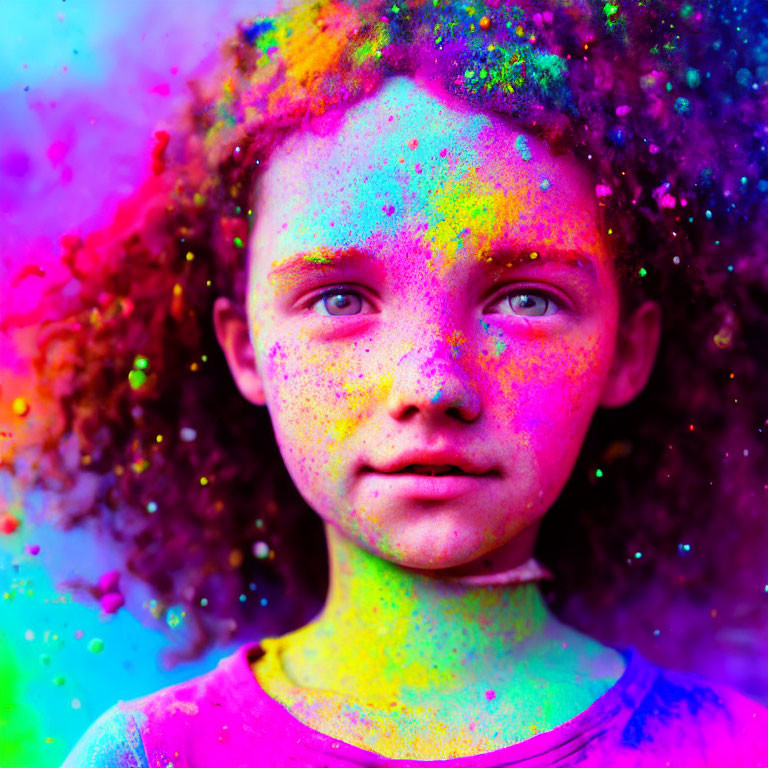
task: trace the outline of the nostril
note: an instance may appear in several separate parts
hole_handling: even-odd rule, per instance
[[[446,414],[468,423],[475,420],[477,416],[476,417],[475,409],[468,409],[463,401],[456,404],[446,409]]]
[[[464,423],[471,423],[479,417],[482,408],[480,391],[477,382],[450,357],[441,353],[432,353],[424,347],[415,348],[403,356],[395,366],[394,377],[388,398],[388,406],[393,417],[398,420],[404,421],[421,416],[431,419],[448,417],[452,420]]]

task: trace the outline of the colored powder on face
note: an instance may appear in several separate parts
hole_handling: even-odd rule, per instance
[[[339,443],[354,433],[361,420],[366,419],[375,404],[386,401],[394,380],[394,374],[388,373],[372,377],[344,381],[340,386],[345,408],[328,428],[329,448],[337,449]]]
[[[356,417],[339,418],[330,426],[328,433],[330,440],[329,449],[336,448],[338,443],[353,434],[358,420]]]
[[[448,268],[454,264],[459,253],[470,245],[470,238],[476,233],[482,233],[483,241],[475,244],[477,259],[484,259],[487,255],[487,244],[499,240],[504,229],[520,219],[519,200],[523,199],[527,191],[525,181],[518,179],[510,179],[506,188],[501,190],[491,179],[482,178],[474,168],[461,179],[435,193],[429,205],[435,213],[436,223],[430,228],[429,242],[433,249],[442,254],[444,267]]]
[[[462,349],[465,345],[467,340],[465,336],[462,332],[457,330],[450,334],[447,340],[450,347],[450,354],[452,358],[458,357],[461,353]]]
[[[494,336],[494,348],[495,354],[498,358],[507,348],[507,344],[503,337],[503,331],[496,328],[492,329],[490,324],[486,321],[482,320],[480,322],[483,330],[487,335]]]

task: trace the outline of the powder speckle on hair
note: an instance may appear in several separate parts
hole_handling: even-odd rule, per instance
[[[514,145],[521,158],[526,161],[531,160],[532,156],[530,149],[528,145],[527,138],[521,134],[515,138]]]

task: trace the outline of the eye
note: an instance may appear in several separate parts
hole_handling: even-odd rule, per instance
[[[357,292],[344,289],[334,289],[324,293],[311,305],[311,309],[318,314],[322,316],[335,316],[356,315],[362,312],[364,304],[364,298]]]
[[[555,314],[560,308],[559,304],[549,295],[541,292],[530,290],[518,290],[507,294],[489,307],[486,311],[492,314],[501,314],[531,317],[537,317]]]

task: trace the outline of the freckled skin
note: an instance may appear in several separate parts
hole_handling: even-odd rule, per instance
[[[524,161],[514,145],[519,132],[484,115],[461,113],[424,94],[414,100],[410,81],[403,81],[348,113],[339,131],[329,136],[298,135],[276,153],[259,187],[251,259],[249,314],[258,325],[258,354],[278,442],[298,488],[320,516],[378,556],[415,568],[442,568],[467,564],[508,541],[542,517],[566,483],[597,403],[615,343],[619,301],[610,258],[598,234],[596,207],[586,177],[570,159],[552,157],[538,140],[526,137],[531,158]],[[440,442],[454,444],[480,465],[497,468],[501,476],[472,497],[442,504],[426,513],[423,504],[371,493],[372,485],[359,481],[357,461],[383,461],[413,445]],[[507,285],[553,290],[572,305],[548,317],[524,317],[487,313],[487,306],[504,285],[477,271],[496,245],[585,251],[596,265],[595,285],[559,265],[524,265],[504,278]],[[351,245],[365,248],[380,270],[375,274],[363,264],[342,277],[318,273],[290,280],[270,280],[270,270],[295,255]],[[341,282],[368,292],[374,310],[352,317],[326,318],[294,306],[304,298]],[[469,404],[471,421],[449,412],[454,401]],[[382,212],[382,199],[394,206],[394,214]],[[452,339],[461,337],[461,353],[455,354]],[[550,189],[541,190],[541,178],[550,179]]]
[[[573,467],[613,361],[620,309],[612,261],[599,233],[597,209],[589,178],[569,156],[553,157],[539,140],[496,118],[468,111],[402,77],[346,113],[333,134],[296,134],[275,152],[256,189],[255,228],[249,246],[248,318],[260,378],[280,449],[298,489],[326,523],[330,546],[331,586],[325,610],[314,622],[280,641],[282,665],[296,687],[256,669],[263,686],[302,720],[315,728],[390,756],[424,759],[473,754],[514,743],[576,716],[614,683],[624,667],[619,655],[559,623],[549,613],[535,586],[471,589],[449,586],[442,576],[493,572],[517,565],[530,556],[540,520],[561,491]],[[438,502],[407,497],[361,473],[361,467],[382,465],[415,446],[452,446],[475,465],[494,472],[468,494]],[[331,289],[358,292],[359,313],[323,317],[322,292]],[[507,297],[522,294],[546,297],[546,314],[515,314]],[[356,249],[358,258],[343,267],[333,261],[340,249]]]

